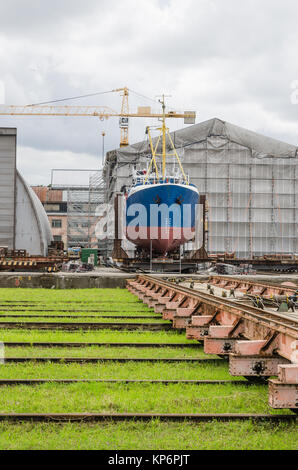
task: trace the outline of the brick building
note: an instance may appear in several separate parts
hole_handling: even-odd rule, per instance
[[[52,189],[48,187],[44,186],[33,186],[32,188],[36,194],[43,205],[49,220],[54,241],[63,241],[66,248],[67,246],[67,196],[66,191]]]

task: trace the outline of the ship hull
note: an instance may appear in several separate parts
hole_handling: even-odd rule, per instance
[[[126,235],[129,240],[139,247],[146,250],[151,250],[157,253],[165,254],[174,250],[194,237],[195,231],[196,207],[199,202],[199,195],[197,189],[191,185],[165,183],[165,184],[148,185],[135,188],[128,196],[126,206]]]

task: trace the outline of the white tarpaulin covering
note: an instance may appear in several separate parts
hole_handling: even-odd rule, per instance
[[[208,219],[209,219],[208,250],[213,253],[235,252],[238,257],[246,258],[255,255],[298,252],[298,185],[297,180],[298,168],[298,148],[294,146],[256,133],[217,119],[213,119],[172,133],[172,138],[183,163],[184,170],[202,194],[206,194],[209,208]],[[145,169],[150,161],[150,151],[148,142],[141,142],[128,147],[118,149],[107,154],[105,165],[105,174],[110,198],[124,187],[130,185],[133,168]],[[167,165],[172,166],[175,157],[168,157]]]

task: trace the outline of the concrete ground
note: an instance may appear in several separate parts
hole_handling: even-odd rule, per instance
[[[0,288],[8,287],[57,288],[125,288],[126,280],[134,277],[141,273],[126,273],[114,268],[98,267],[93,272],[81,273],[70,273],[64,272],[54,273],[0,272]],[[280,284],[284,282],[292,282],[298,286],[298,273],[288,274],[278,274],[265,274],[229,276],[235,278],[252,280],[267,283]],[[199,274],[162,274],[153,273],[154,276],[169,279],[174,278],[200,280],[207,280],[210,275],[215,273],[203,272]]]

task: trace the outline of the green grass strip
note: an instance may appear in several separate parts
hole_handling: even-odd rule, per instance
[[[31,330],[26,331],[21,329],[12,330],[2,329],[0,331],[0,342],[10,341],[43,342],[107,342],[136,343],[159,343],[170,343],[193,344],[198,344],[197,341],[187,340],[185,334],[185,332],[181,333],[176,330],[150,332],[144,331],[114,331],[108,330],[90,331],[82,330],[72,332],[62,331],[53,331]]]
[[[148,423],[133,422],[113,423],[87,424],[69,423],[65,424],[25,423],[20,424],[0,423],[0,450],[129,450],[133,449],[138,450],[240,450],[297,450],[298,433],[296,423],[290,424],[283,423],[272,426],[272,424],[255,424],[251,422],[223,423],[165,423],[155,420]]]
[[[20,357],[94,357],[117,358],[190,358],[206,358],[217,357],[204,354],[203,348],[188,348],[184,350],[180,348],[175,349],[173,348],[143,348],[123,347],[119,348],[115,347],[101,347],[91,346],[93,347],[79,348],[49,348],[27,347],[5,348],[5,357],[11,357],[15,358]]]
[[[61,290],[57,289],[35,289],[13,288],[0,288],[1,303],[8,301],[20,302],[23,301],[33,301],[35,302],[40,301],[41,303],[72,302],[76,301],[89,303],[94,302],[112,301],[121,303],[126,300],[132,302],[141,304],[138,298],[125,289],[65,289]]]
[[[0,413],[69,413],[73,412],[106,413],[240,413],[291,414],[289,410],[272,410],[268,404],[268,392],[267,387],[257,386],[246,387],[240,385],[236,387],[231,384],[219,385],[201,385],[198,389],[196,385],[176,384],[166,385],[156,384],[138,384],[76,383],[74,384],[48,384],[32,387],[22,385],[13,387],[2,387],[0,398]]]
[[[6,379],[34,378],[57,379],[120,379],[143,380],[147,379],[160,380],[233,380],[237,378],[229,375],[228,364],[224,361],[221,363],[212,365],[208,364],[184,363],[138,363],[134,362],[120,363],[70,364],[38,363],[12,363],[0,365],[0,379]]]

